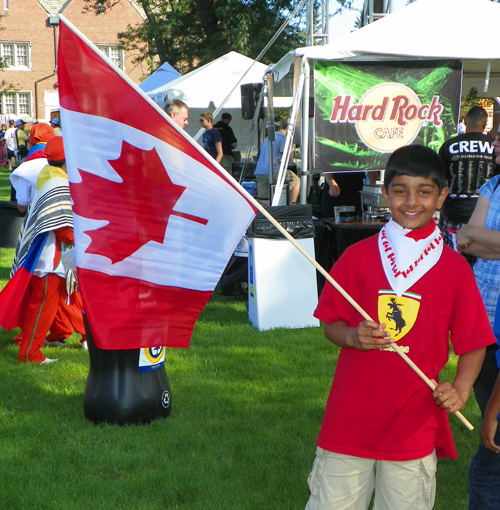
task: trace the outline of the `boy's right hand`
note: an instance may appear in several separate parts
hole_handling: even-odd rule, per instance
[[[349,346],[362,351],[374,350],[376,349],[380,350],[388,347],[395,342],[394,339],[390,338],[391,335],[389,331],[385,331],[386,323],[378,324],[372,321],[367,320],[360,323],[357,328],[351,328],[351,334],[349,340]]]

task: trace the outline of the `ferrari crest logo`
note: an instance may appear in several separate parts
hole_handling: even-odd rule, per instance
[[[412,328],[416,321],[419,312],[421,296],[416,294],[406,292],[399,298],[393,290],[380,290],[378,300],[378,319],[379,323],[387,323],[387,330],[391,332],[395,341],[402,339]]]

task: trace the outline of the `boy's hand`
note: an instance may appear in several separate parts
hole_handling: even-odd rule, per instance
[[[463,398],[453,385],[448,382],[444,382],[438,385],[437,385],[432,395],[438,406],[450,413],[454,413],[462,409],[465,405],[466,399]],[[432,380],[433,384],[437,384],[436,381]]]
[[[394,342],[394,339],[390,338],[390,332],[385,331],[386,325],[385,323],[379,324],[368,320],[360,323],[357,328],[351,328],[351,333],[349,341],[349,346],[362,351],[387,348]]]
[[[485,447],[495,453],[500,453],[500,446],[495,444],[494,439],[497,430],[498,424],[498,420],[496,416],[492,418],[485,417],[481,428],[480,435],[482,441]]]

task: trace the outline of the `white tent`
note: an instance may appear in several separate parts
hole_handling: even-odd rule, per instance
[[[500,52],[497,41],[496,27],[500,26],[500,4],[487,0],[419,0],[375,22],[336,40],[328,45],[299,48],[285,55],[272,69],[274,80],[279,81],[287,74],[292,64],[302,59],[302,71],[308,73],[307,60],[343,60],[347,62],[363,61],[453,59],[463,60],[463,92],[475,86],[482,97],[500,97]],[[303,120],[308,118],[308,101],[303,101]],[[307,144],[308,134],[306,128],[303,132],[303,144]],[[307,78],[304,85],[304,90],[310,90]],[[308,126],[309,122],[303,122],[303,126]],[[303,163],[309,169],[307,160]]]
[[[162,86],[147,93],[157,104],[163,107],[166,100],[179,99],[185,102],[189,108],[189,118],[190,122],[185,130],[193,137],[200,128],[198,120],[200,112],[207,111],[213,112],[218,108],[222,107],[221,113],[228,111],[233,117],[231,125],[239,144],[236,149],[242,152],[246,151],[250,139],[254,138],[253,144],[257,144],[257,137],[250,134],[250,121],[241,119],[241,96],[240,85],[251,83],[262,83],[267,66],[263,64],[236,52],[232,51],[215,60]],[[220,119],[220,114],[214,119],[214,123]]]
[[[250,58],[232,51],[215,60],[148,93],[151,98],[160,105],[166,100],[179,99],[187,103],[190,108],[208,109],[220,106],[227,96],[231,93],[224,107],[233,109],[241,107],[240,84],[251,83],[261,83],[267,66]]]
[[[296,57],[305,57],[312,60],[346,60],[350,61],[430,59],[458,59],[464,61],[464,80],[463,89],[468,90],[474,85],[484,97],[500,96],[500,51],[498,47],[496,29],[500,24],[500,4],[487,0],[419,0],[377,21],[338,39],[329,45],[299,48],[289,53],[272,68],[276,81],[280,80]],[[489,62],[491,62],[491,70],[488,91],[484,93],[484,88]]]

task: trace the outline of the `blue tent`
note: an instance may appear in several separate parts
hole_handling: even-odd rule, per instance
[[[170,82],[181,76],[181,74],[174,69],[169,63],[166,62],[151,75],[138,86],[146,93]]]

